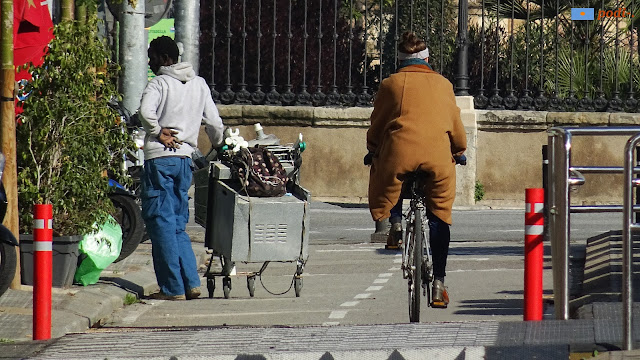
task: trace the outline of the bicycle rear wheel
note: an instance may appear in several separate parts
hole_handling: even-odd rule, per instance
[[[407,253],[409,256],[408,260],[409,266],[409,287],[408,291],[409,305],[409,314],[410,322],[420,322],[420,306],[422,282],[423,247],[422,217],[420,208],[418,208],[413,211],[410,222],[413,226],[409,243],[409,248]]]

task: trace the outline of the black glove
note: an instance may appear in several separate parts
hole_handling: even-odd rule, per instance
[[[369,152],[369,153],[365,155],[364,160],[364,165],[371,165],[374,154],[373,152]]]
[[[459,156],[454,156],[455,163],[463,166],[467,164],[467,159],[465,155],[461,155]]]

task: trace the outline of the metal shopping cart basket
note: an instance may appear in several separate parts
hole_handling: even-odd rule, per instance
[[[211,250],[212,254],[205,274],[209,298],[213,297],[216,277],[222,277],[224,298],[230,297],[232,275],[246,276],[250,297],[254,296],[256,278],[264,272],[270,262],[289,262],[297,264],[291,283],[298,298],[302,288],[302,274],[308,255],[309,209],[310,193],[298,184],[297,176],[301,162],[298,158],[301,152],[297,145],[292,146],[272,145],[266,147],[280,160],[291,180],[287,188],[287,195],[279,197],[249,197],[242,194],[240,181],[233,175],[231,169],[220,161],[210,161],[209,166],[194,172],[195,190],[195,221],[205,227],[205,247]],[[253,272],[235,272],[235,262],[248,263],[262,263],[260,270]],[[212,271],[213,258],[217,256],[220,260],[221,271]]]

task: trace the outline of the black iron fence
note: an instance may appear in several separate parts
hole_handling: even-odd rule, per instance
[[[429,64],[455,84],[456,94],[473,94],[477,108],[570,111],[637,111],[640,86],[640,66],[638,51],[637,18],[632,16],[638,7],[634,0],[595,0],[578,4],[571,0],[465,0],[454,1],[449,0],[209,0],[201,2],[201,27],[200,74],[209,81],[216,101],[221,103],[332,106],[370,106],[379,82],[397,69],[397,42],[404,31],[411,30],[427,41],[431,55]],[[571,21],[571,7],[592,7],[594,20]]]

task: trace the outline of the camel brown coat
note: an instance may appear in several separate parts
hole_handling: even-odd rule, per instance
[[[390,210],[397,202],[401,193],[403,174],[419,169],[428,173],[430,178],[426,182],[425,191],[428,210],[448,224],[452,223],[451,211],[455,196],[455,161],[452,155],[461,155],[466,149],[466,134],[460,118],[460,110],[456,104],[452,84],[445,78],[425,65],[411,65],[402,68],[382,82],[375,98],[370,127],[367,133],[367,149],[374,154],[371,169],[368,195],[370,212],[375,221],[390,217]]]

